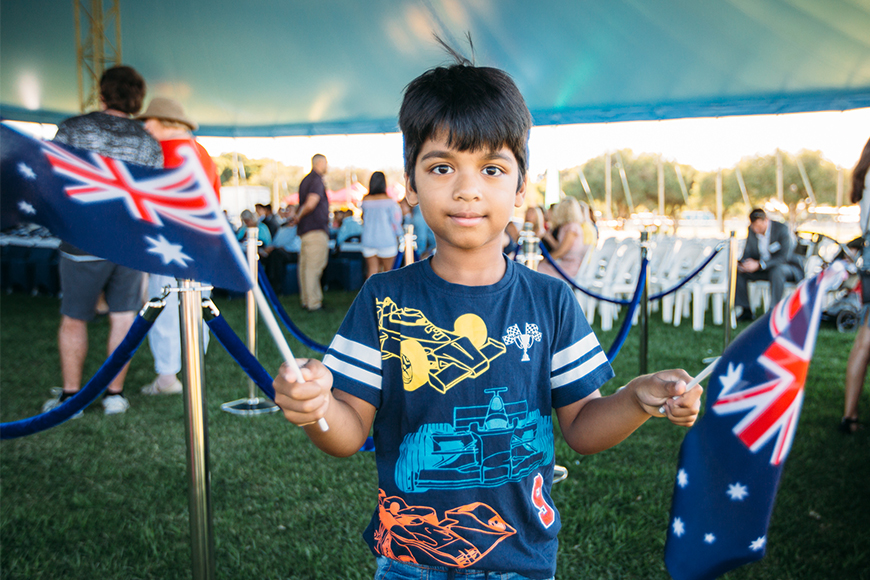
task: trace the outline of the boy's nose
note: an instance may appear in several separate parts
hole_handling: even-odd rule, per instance
[[[465,201],[472,201],[480,199],[480,181],[477,175],[470,172],[460,172],[457,176],[454,198]]]

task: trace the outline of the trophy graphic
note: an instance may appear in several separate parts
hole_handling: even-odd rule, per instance
[[[521,333],[517,324],[515,324],[507,329],[507,334],[503,336],[503,340],[506,345],[515,344],[524,351],[520,362],[530,360],[527,352],[534,342],[540,342],[542,337],[537,325],[530,323],[525,323],[525,333]]]

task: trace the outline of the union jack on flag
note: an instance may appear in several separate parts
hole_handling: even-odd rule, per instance
[[[807,373],[816,341],[823,304],[827,290],[842,282],[846,275],[844,265],[837,262],[822,273],[801,283],[791,297],[782,300],[769,312],[741,333],[725,351],[713,371],[708,387],[705,413],[685,437],[681,447],[665,551],[665,564],[674,580],[713,579],[740,565],[761,559],[765,553],[767,531],[780,476],[794,438],[802,404]]]
[[[244,292],[252,287],[244,257],[195,152],[191,149],[178,151],[186,160],[180,167],[165,170],[139,166],[56,143],[42,142],[19,133],[4,125],[0,127],[0,173],[2,184],[0,215],[3,230],[25,221],[43,225],[59,238],[93,255],[139,270],[179,278],[207,281],[218,287]]]

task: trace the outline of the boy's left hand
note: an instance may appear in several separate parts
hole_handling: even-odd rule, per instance
[[[636,399],[645,412],[655,417],[665,416],[674,424],[689,427],[693,425],[698,416],[700,408],[700,400],[703,389],[699,384],[686,393],[686,387],[692,377],[685,371],[681,369],[673,369],[642,376],[635,379],[629,384],[633,389]]]

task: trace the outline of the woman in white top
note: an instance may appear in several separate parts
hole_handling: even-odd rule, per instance
[[[839,428],[846,434],[854,433],[860,426],[858,422],[858,403],[861,395],[870,357],[870,304],[864,303],[861,313],[860,324],[847,364],[845,383],[845,397],[844,414]],[[870,183],[870,141],[869,139],[853,172],[851,201],[860,204],[860,222],[865,243],[869,242],[870,232]],[[862,277],[862,283],[870,283],[870,279]],[[864,269],[870,269],[870,264],[864,264]]]
[[[398,252],[398,238],[402,233],[402,213],[398,203],[388,196],[386,190],[386,179],[384,173],[377,171],[370,178],[369,192],[364,197],[361,204],[363,224],[361,238],[362,254],[366,261],[367,271],[367,278],[376,273],[391,270]]]

